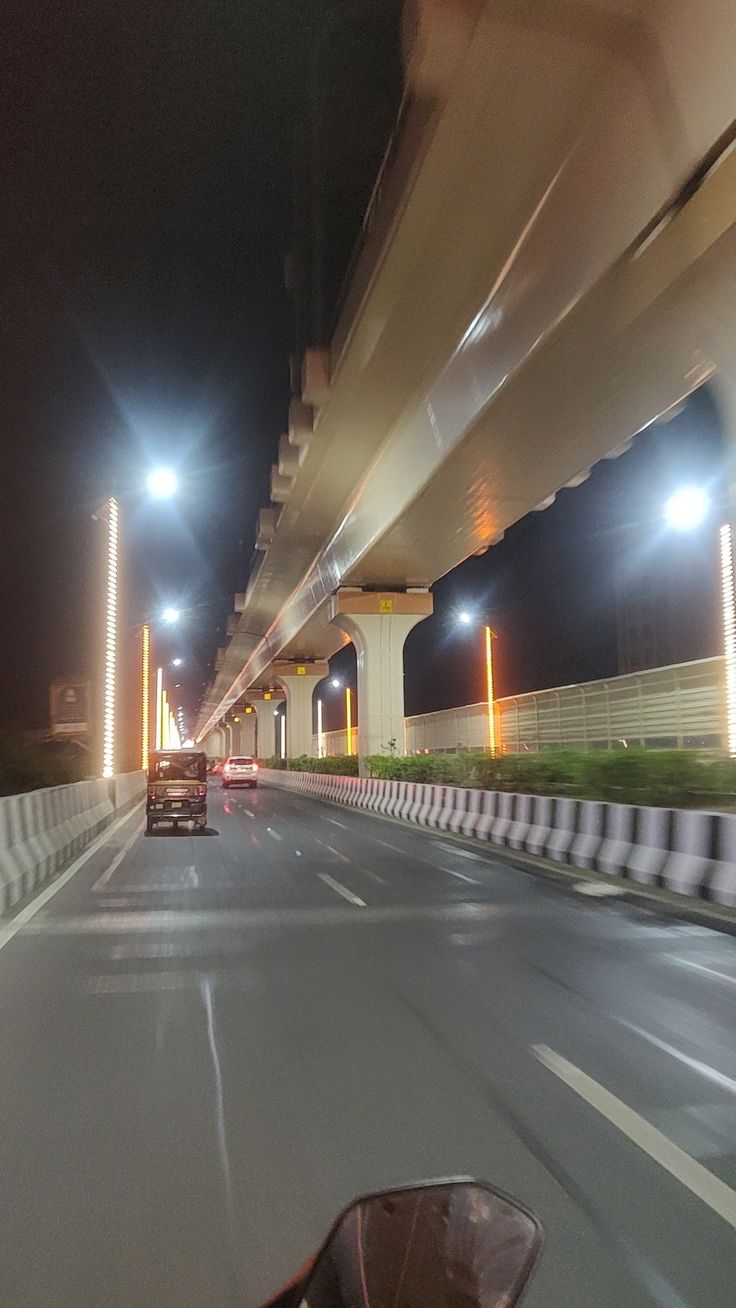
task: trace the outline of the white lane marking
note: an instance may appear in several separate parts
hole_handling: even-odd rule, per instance
[[[531,1046],[537,1059],[586,1102],[616,1127],[639,1148],[681,1183],[732,1227],[736,1230],[736,1192],[627,1105],[573,1064],[544,1044]]]
[[[377,843],[398,853],[405,857],[420,861],[434,869],[435,871],[448,873],[471,884],[480,885],[483,883],[475,879],[437,864],[431,859],[419,854],[403,850],[401,848],[389,843],[373,837],[368,837]]]
[[[273,829],[267,826],[266,830],[274,839],[278,841],[282,841],[283,837],[277,832]]]
[[[667,957],[678,964],[715,977],[730,984],[736,985],[736,977],[733,977],[716,969],[677,956],[669,955]]]
[[[386,884],[385,880],[372,870],[358,863],[331,845],[316,837],[316,842],[333,854],[342,861],[354,867],[359,871],[370,877],[379,884],[384,885]]]
[[[325,873],[320,872],[318,875],[320,879],[332,888],[335,892],[354,905],[365,908],[367,906],[366,902],[340,883]]]
[[[324,819],[333,825],[334,825],[342,829],[347,829],[346,825],[338,820],[331,818]]]
[[[44,890],[6,925],[0,929],[0,949],[4,948],[14,937],[36,914],[45,904],[59,892],[85,863],[90,859],[131,816],[130,812],[122,816],[105,831],[49,886]],[[131,812],[135,813],[146,801],[142,800]]]
[[[112,876],[126,856],[131,846],[140,833],[141,828],[136,827],[119,852],[108,867],[97,880],[92,887],[93,892],[99,893],[106,887]]]
[[[681,1050],[642,1028],[624,1019],[618,1018],[619,1023],[638,1035],[651,1044],[698,1073],[710,1081],[732,1093],[736,1093],[736,1079],[732,1078],[709,1065],[686,1054]]]
[[[255,813],[254,813],[250,810],[244,808],[243,811],[245,815],[252,819],[256,818],[255,817]]]
[[[629,892],[626,888],[613,883],[609,883],[592,881],[579,881],[572,888],[574,892],[587,896],[600,898],[621,896]]]
[[[296,848],[295,853],[296,857],[301,857],[302,855],[302,851]]]
[[[316,842],[333,854],[342,861],[346,863],[351,863],[350,859],[340,851],[318,838],[317,837]]]
[[[189,865],[185,870],[189,877],[192,888],[199,888],[199,879],[195,868],[193,865]]]
[[[486,862],[487,860],[481,856],[471,851],[466,850],[459,846],[444,842],[436,841],[440,848],[447,852],[450,852],[458,856],[475,861]]]
[[[463,881],[474,885],[478,885],[482,884],[478,880],[464,874],[445,867],[439,869],[450,875]]]

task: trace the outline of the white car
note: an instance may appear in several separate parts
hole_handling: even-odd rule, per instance
[[[225,762],[222,769],[223,788],[227,789],[234,785],[241,785],[255,788],[257,784],[258,765],[252,757],[230,757]]]

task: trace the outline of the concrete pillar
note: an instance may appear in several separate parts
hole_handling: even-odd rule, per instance
[[[242,708],[238,715],[241,721],[233,726],[233,754],[241,756],[254,756],[256,751],[256,712],[246,713]]]
[[[262,759],[267,759],[279,753],[278,743],[275,734],[275,713],[284,702],[285,696],[279,692],[273,692],[271,699],[253,699],[252,702],[257,720],[257,756]]]
[[[358,707],[358,753],[362,761],[368,755],[389,751],[394,740],[396,752],[405,753],[404,724],[404,680],[403,653],[406,637],[416,624],[432,613],[433,601],[429,591],[412,591],[403,593],[344,591],[337,592],[332,601],[331,621],[353,641],[357,655]]]
[[[274,663],[273,674],[286,693],[286,729],[287,757],[292,758],[312,754],[313,716],[313,694],[316,683],[328,675],[329,667],[327,661],[298,663]]]

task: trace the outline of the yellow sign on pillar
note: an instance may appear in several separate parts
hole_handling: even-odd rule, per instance
[[[298,665],[296,671],[297,671],[297,675],[302,676],[306,676],[306,666],[302,665]]]
[[[263,696],[264,700],[269,700],[273,697],[272,696],[270,691],[266,692],[265,691]]]
[[[394,601],[393,597],[387,596],[379,598],[379,613],[384,614],[392,614],[394,611]]]

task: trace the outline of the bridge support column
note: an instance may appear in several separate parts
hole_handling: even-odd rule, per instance
[[[256,716],[255,712],[247,714],[242,709],[239,714],[240,721],[236,728],[237,734],[234,740],[234,747],[233,752],[245,756],[254,756],[256,751]]]
[[[287,757],[292,758],[312,754],[313,718],[313,693],[317,682],[329,674],[329,664],[325,661],[314,662],[279,664],[274,664],[274,675],[286,693],[286,729]]]
[[[257,721],[257,756],[262,759],[267,759],[280,753],[279,746],[275,734],[275,714],[284,702],[285,697],[282,693],[275,692],[269,700],[261,699],[252,701]]]
[[[429,591],[387,592],[367,592],[344,590],[333,596],[331,621],[351,638],[357,653],[358,711],[358,753],[361,759],[360,770],[364,773],[364,757],[394,749],[399,753],[405,753],[404,720],[404,678],[403,655],[405,640],[414,626],[432,613],[433,601]]]

